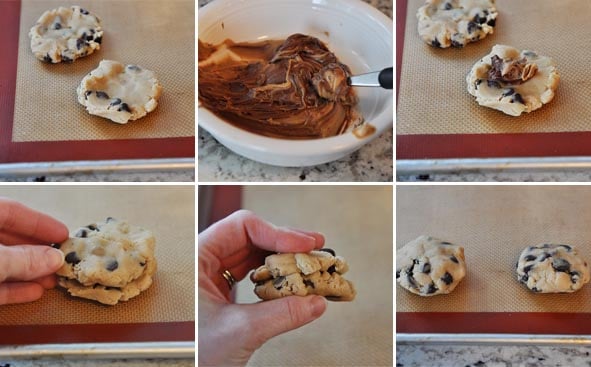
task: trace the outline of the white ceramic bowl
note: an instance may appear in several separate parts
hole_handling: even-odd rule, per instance
[[[217,44],[228,38],[238,42],[285,38],[294,33],[307,34],[321,39],[340,60],[351,68],[353,74],[361,74],[393,66],[393,26],[391,20],[376,9],[359,0],[216,0],[198,10],[198,38],[205,42]],[[356,88],[360,102],[359,108],[366,121],[376,128],[376,132],[362,139],[355,137],[351,132],[328,138],[308,140],[291,140],[271,138],[247,132],[224,121],[203,107],[198,107],[198,124],[212,134],[217,140],[236,153],[256,161],[279,166],[309,166],[333,161],[351,153],[378,136],[385,130],[392,128],[393,114],[393,91],[379,88]]]

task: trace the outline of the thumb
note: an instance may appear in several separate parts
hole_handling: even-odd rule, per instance
[[[267,301],[249,305],[241,305],[241,311],[245,312],[251,331],[257,342],[261,345],[272,337],[300,327],[320,317],[326,311],[326,300],[320,296],[308,296],[304,297],[294,296],[290,296],[270,301]]]
[[[29,245],[7,246],[0,245],[0,282],[17,280],[20,281],[27,281],[39,278],[56,272],[62,265],[64,260],[64,256],[62,252],[49,246],[35,245]]]

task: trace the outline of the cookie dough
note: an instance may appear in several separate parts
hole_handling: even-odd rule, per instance
[[[251,275],[251,280],[256,284],[254,292],[260,299],[269,300],[293,295],[302,296],[313,294],[323,296],[332,301],[351,301],[355,298],[356,292],[352,283],[340,276],[348,271],[348,265],[342,257],[336,256],[332,249],[322,249],[308,253],[285,253],[269,255],[265,260],[265,264],[256,269]]]
[[[80,104],[84,105],[89,113],[109,119],[120,124],[124,124],[130,121],[139,119],[155,109],[158,103],[157,101],[161,94],[162,88],[154,73],[137,65],[125,65],[115,61],[102,60],[97,68],[83,78],[77,90],[78,100]]]
[[[466,275],[466,267],[463,247],[452,244],[433,237],[423,235],[408,243],[402,248],[397,250],[396,259],[396,279],[401,286],[411,292],[421,296],[429,296],[451,293]]]
[[[529,50],[520,51],[512,47],[503,45],[495,45],[490,53],[477,62],[466,77],[468,92],[475,97],[480,105],[492,108],[513,116],[519,116],[524,112],[528,113],[540,108],[552,100],[560,80],[560,76],[552,59]]]
[[[575,247],[570,245],[554,244],[542,244],[535,246],[530,246],[524,249],[519,258],[517,265],[517,279],[531,290],[535,292],[546,293],[570,293],[578,290],[591,279],[590,269],[586,261],[578,255]]]
[[[60,7],[56,9],[46,11],[28,33],[31,40],[31,49],[36,58],[48,63],[71,62],[81,57],[87,56],[100,49],[103,33],[100,20],[97,16],[78,6]]]
[[[432,46],[441,48],[456,47],[464,47],[466,44],[480,40],[493,33],[498,13],[496,9],[494,0],[427,0],[426,4],[417,10],[418,25],[418,32],[421,38],[427,43]]]
[[[146,290],[152,283],[152,276],[156,270],[156,262],[154,255],[155,239],[150,231],[112,218],[107,218],[106,222],[90,224],[77,230],[73,236],[61,244],[55,246],[65,254],[65,263],[57,272],[59,284],[68,290],[71,295],[96,300],[102,303],[113,305],[120,301],[125,301],[136,296],[142,291]]]

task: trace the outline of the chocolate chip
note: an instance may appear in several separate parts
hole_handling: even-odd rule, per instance
[[[86,10],[82,8],[80,8],[80,13],[84,15],[89,15],[89,12]]]
[[[452,40],[451,43],[452,47],[459,48],[463,48],[464,46],[464,44],[455,40]]]
[[[57,21],[54,25],[53,29],[58,30],[60,30],[62,27],[62,25],[58,22]]]
[[[444,9],[445,10],[451,10],[453,7],[451,3],[447,2],[446,4],[445,2]]]
[[[105,99],[110,99],[109,95],[106,93],[102,91],[96,91],[96,95],[98,98]]]
[[[78,50],[79,50],[86,44],[85,35],[84,33],[83,36],[80,38],[76,40],[76,46]]]
[[[92,41],[94,38],[95,37],[91,34],[86,36],[86,41]]]
[[[536,259],[536,256],[532,255],[527,255],[524,259],[524,261],[532,261]]]
[[[103,43],[102,42],[102,36],[99,36],[95,38],[94,41],[95,42],[99,44]]]
[[[85,229],[79,229],[75,235],[75,237],[84,238],[86,238],[88,233],[89,232]]]
[[[107,223],[113,221],[115,221],[115,218],[111,217],[107,217],[106,220]]]
[[[529,278],[529,276],[527,275],[523,275],[520,280],[521,282],[526,283],[527,283],[527,282]]]
[[[518,93],[514,95],[511,101],[511,103],[516,102],[523,104],[525,104],[525,103],[522,97],[519,93]]]
[[[140,262],[141,263],[139,263],[141,267],[142,265],[142,267],[146,265],[146,262]]]
[[[428,288],[426,294],[430,294],[434,293],[438,290],[434,284],[435,283],[431,283]]]
[[[118,262],[115,260],[112,261],[106,265],[106,269],[109,271],[113,271],[117,269],[118,267]]]
[[[328,248],[322,248],[317,251],[321,251],[329,253],[333,256],[336,256],[336,252],[332,249]]]
[[[86,100],[87,100],[89,95],[92,94],[92,91],[87,91],[89,90],[85,91],[84,95]]]
[[[436,38],[432,40],[431,44],[432,46],[440,48],[441,46],[440,42],[439,42]]]
[[[73,62],[73,59],[70,58],[66,56],[62,55],[61,57],[63,62],[69,63]]]
[[[122,103],[121,99],[117,98],[115,98],[110,104],[109,106],[114,106]]]
[[[125,111],[129,113],[131,113],[131,111],[129,107],[126,103],[122,103],[118,109],[119,112],[124,111]]]
[[[304,279],[303,281],[304,285],[309,286],[307,287],[315,288],[315,287],[314,283],[310,280]]]
[[[397,280],[400,276],[400,270],[397,270],[396,273],[396,278]]]
[[[456,257],[452,255],[450,258],[451,261],[455,263],[459,263],[459,262]]]
[[[477,30],[481,28],[480,25],[473,21],[469,21],[471,22],[468,22],[467,29],[468,33],[473,33]]]
[[[440,242],[441,245],[453,245],[449,242]]]
[[[141,69],[141,68],[135,65],[127,65],[127,68],[134,71],[140,71]]]
[[[431,267],[430,263],[425,263],[423,266],[422,272],[426,274],[427,274],[431,272]]]
[[[534,292],[542,292],[540,290],[535,287],[534,287],[530,289]]]
[[[336,270],[335,265],[330,266],[327,270],[327,272],[330,274],[334,274],[332,273],[336,272]]]
[[[511,88],[509,88],[509,89],[504,92],[503,92],[502,96],[505,97],[513,95],[515,92],[515,90]]]
[[[482,79],[478,79],[475,83],[475,89],[478,89],[478,86],[482,83]]]
[[[488,25],[492,27],[494,27],[496,24],[496,19],[492,19],[488,21],[487,24]]]
[[[496,81],[492,80],[487,80],[487,83],[488,87],[493,88],[499,88],[500,90],[501,86],[500,83]]]
[[[532,265],[525,266],[523,269],[523,272],[527,274],[528,274],[530,270],[534,267],[533,263]]]
[[[46,54],[43,59],[43,61],[48,63],[52,63],[53,60],[52,59],[49,55],[50,54]]]
[[[476,14],[473,19],[473,21],[479,24],[483,24],[485,23],[487,19],[486,16],[482,16],[482,17],[478,14]]]
[[[90,224],[87,226],[85,227],[87,228],[94,231],[98,230],[98,227],[94,224]]]
[[[453,281],[453,279],[452,275],[447,272],[441,278],[441,279],[445,284],[450,285]]]
[[[554,258],[552,264],[553,269],[558,272],[569,272],[571,264],[566,260],[564,259],[558,258]]]
[[[79,263],[81,261],[77,256],[76,252],[74,251],[72,251],[65,256],[65,262],[71,264],[75,265]]]
[[[566,248],[566,249],[569,253],[572,249],[572,247],[568,245],[559,245],[562,247]]]
[[[282,287],[285,280],[285,276],[280,276],[273,280],[273,286],[278,290],[280,290]]]
[[[60,249],[61,245],[62,244],[56,243],[54,243],[50,246],[56,249]]]

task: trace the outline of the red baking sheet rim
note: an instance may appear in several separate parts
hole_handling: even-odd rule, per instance
[[[591,154],[591,132],[534,133],[512,134],[434,134],[397,135],[396,142],[397,159],[433,159],[456,158],[488,158],[511,157],[583,156]],[[397,83],[397,97],[399,93],[399,89],[404,42],[408,0],[396,0],[396,13],[397,31],[396,35]]]
[[[524,312],[414,312],[396,312],[396,333],[474,333],[479,334],[490,333],[513,334],[552,334],[585,335],[591,334],[591,313],[562,313]]]
[[[195,322],[191,321],[181,322],[135,323],[129,324],[84,324],[62,325],[16,325],[0,326],[0,345],[47,344],[82,343],[141,342],[188,341],[195,341]]]
[[[0,59],[0,163],[86,160],[135,159],[195,157],[195,137],[140,139],[36,142],[12,142],[12,137],[17,67],[21,0],[5,0],[0,2],[0,24],[4,25],[0,36],[0,45],[2,45],[3,55]]]

